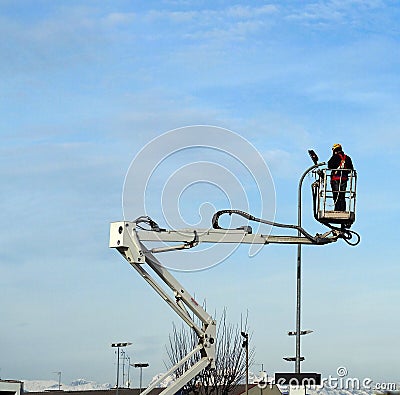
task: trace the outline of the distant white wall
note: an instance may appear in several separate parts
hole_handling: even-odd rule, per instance
[[[0,380],[0,395],[22,395],[23,391],[23,382],[10,380]]]

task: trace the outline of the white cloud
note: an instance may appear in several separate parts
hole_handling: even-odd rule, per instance
[[[240,5],[236,5],[221,9],[210,9],[212,8],[198,10],[182,11],[160,10],[150,10],[145,13],[146,16],[152,19],[166,19],[174,22],[195,21],[200,24],[207,23],[213,24],[217,21],[225,20],[230,18],[243,20],[256,18],[275,13],[278,11],[278,7],[274,5],[266,5],[259,7],[255,7]]]
[[[226,15],[237,18],[246,19],[257,17],[262,16],[260,15],[270,14],[274,13],[278,11],[278,7],[275,5],[269,4],[271,5],[266,5],[259,7],[253,7],[249,6],[237,5],[231,7],[226,10]]]
[[[161,19],[169,20],[175,23],[189,22],[194,20],[198,20],[200,17],[209,16],[210,12],[198,11],[175,11],[165,10],[161,11],[157,10],[151,10],[146,13],[144,17],[150,22]]]
[[[266,5],[259,7],[255,7],[240,5],[237,5],[222,9],[208,9],[184,11],[158,10],[150,10],[144,16],[148,21],[163,20],[182,25],[179,28],[183,28],[182,24],[190,23],[183,36],[193,40],[204,39],[222,40],[240,38],[248,34],[256,31],[265,24],[269,16],[276,13],[279,9],[274,5]]]
[[[339,21],[343,19],[343,10],[337,8],[331,3],[314,3],[306,5],[303,9],[295,10],[293,14],[288,15],[288,19],[294,19],[308,21]]]
[[[133,12],[125,12],[127,13],[119,12],[113,12],[109,14],[104,18],[104,22],[108,25],[113,26],[128,24],[132,23],[135,19],[137,15]]]
[[[280,149],[270,149],[263,152],[263,155],[267,164],[270,168],[271,172],[273,176],[278,178],[289,177],[297,176],[297,167],[294,163],[294,157],[293,153]]]
[[[384,9],[388,6],[383,1],[379,0],[332,0],[328,1],[314,1],[304,5],[304,7],[294,8],[288,13],[287,18],[294,20],[301,21],[307,24],[311,24],[315,26],[330,26],[337,23],[346,24],[353,26],[363,23],[365,24],[367,20],[369,24],[377,16],[374,14],[368,14],[370,11],[374,12],[378,9]],[[367,14],[369,18],[364,18]]]

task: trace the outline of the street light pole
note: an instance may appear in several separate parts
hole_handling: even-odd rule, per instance
[[[61,374],[62,372],[60,371],[56,371],[58,372],[52,372],[55,373],[58,375],[58,389],[60,392],[61,388]]]
[[[246,382],[245,387],[246,391],[246,395],[248,395],[249,368],[249,337],[248,333],[242,331],[241,334],[241,335],[244,339],[243,344],[242,342],[242,347],[245,348],[246,354]]]
[[[296,286],[297,291],[296,294],[296,346],[295,369],[295,373],[300,373],[301,352],[300,340],[301,338],[301,261],[302,255],[301,244],[297,244],[297,263]],[[298,235],[300,238],[301,234],[300,230],[302,223],[302,185],[305,177],[309,172],[326,163],[317,163],[318,157],[315,161],[313,157],[314,165],[308,168],[302,175],[299,181],[298,190]]]
[[[125,364],[126,354],[124,350],[121,350],[121,355],[123,360],[122,361],[122,371],[123,381],[123,385],[121,386],[125,387]]]
[[[118,395],[119,385],[119,374],[120,356],[120,348],[126,347],[132,345],[132,343],[130,342],[121,342],[117,343],[112,343],[110,347],[117,348],[117,365],[116,384],[116,395]]]
[[[130,362],[130,358],[128,355],[126,358],[128,361],[128,365],[127,384],[128,388],[130,388],[130,368],[131,364]]]
[[[143,392],[142,391],[142,368],[148,367],[150,365],[147,363],[135,363],[133,366],[136,368],[140,368],[140,391],[139,393]]]

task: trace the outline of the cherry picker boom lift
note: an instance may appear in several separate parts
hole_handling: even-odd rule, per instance
[[[327,177],[326,172],[315,169],[326,163],[317,163],[309,169],[314,171],[318,179],[312,186],[314,201],[314,214],[316,219],[331,229],[325,233],[312,236],[299,225],[288,225],[257,218],[245,212],[238,210],[222,210],[214,214],[212,221],[212,229],[189,229],[171,230],[161,229],[157,223],[147,216],[140,217],[133,221],[122,221],[110,223],[110,237],[109,248],[115,248],[139,274],[161,297],[196,334],[198,338],[198,345],[179,362],[143,392],[142,395],[148,395],[151,390],[156,387],[166,378],[188,362],[193,360],[193,356],[199,355],[198,361],[179,377],[169,386],[162,391],[160,395],[172,395],[176,393],[187,383],[205,368],[215,368],[216,322],[195,299],[160,262],[155,255],[162,252],[188,249],[193,248],[202,243],[233,243],[266,245],[271,244],[323,245],[332,243],[342,239],[352,245],[358,244],[350,242],[352,235],[357,234],[349,229],[355,218],[354,214],[355,204],[355,172],[352,173],[354,182],[350,183],[351,190],[345,193],[348,203],[349,212],[330,213],[326,201],[331,195],[327,191]],[[297,236],[253,234],[251,227],[247,225],[234,229],[223,229],[219,224],[219,218],[224,214],[241,216],[249,222],[255,222],[271,225],[276,228],[283,228],[297,230]],[[150,249],[143,242],[180,243]],[[199,319],[202,325],[197,324],[193,319],[193,315]],[[162,282],[164,286],[157,282],[156,277]],[[342,224],[340,228],[335,225]]]

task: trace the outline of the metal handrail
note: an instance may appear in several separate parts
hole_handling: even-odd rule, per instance
[[[339,191],[344,197],[346,204],[346,211],[336,211],[330,208],[335,205],[334,198],[334,191],[332,189],[330,181],[333,172],[337,171],[337,169],[323,169],[318,171],[317,191],[315,195],[314,214],[317,220],[323,223],[341,223],[351,225],[355,219],[356,197],[357,171],[350,169],[341,169],[338,171],[347,171],[346,178],[346,189],[342,191]]]

